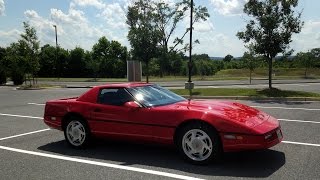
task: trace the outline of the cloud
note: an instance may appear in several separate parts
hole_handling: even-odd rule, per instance
[[[223,15],[227,16],[231,16],[238,15],[242,14],[244,5],[248,0],[210,0],[211,4],[214,6],[214,10]]]
[[[62,48],[72,49],[78,46],[82,47],[86,50],[91,50],[92,46],[97,43],[99,38],[106,36],[110,40],[117,40],[124,45],[128,45],[125,34],[123,37],[123,31],[111,29],[117,27],[125,27],[120,22],[121,19],[113,19],[118,17],[116,15],[122,14],[119,18],[123,18],[125,16],[123,11],[121,11],[121,7],[115,3],[110,5],[106,5],[105,8],[109,8],[112,12],[109,17],[114,20],[109,20],[110,24],[114,23],[114,27],[102,25],[106,20],[102,18],[98,19],[95,17],[91,17],[86,14],[85,15],[85,11],[79,10],[71,1],[68,12],[65,12],[59,9],[51,9],[49,14],[49,18],[45,18],[44,16],[40,16],[37,12],[33,10],[28,10],[24,12],[25,16],[30,23],[30,25],[35,27],[40,41],[41,45],[48,44],[55,45],[55,33],[53,25],[57,26],[58,39],[58,43]],[[82,3],[89,3],[89,1],[85,1]],[[106,9],[101,9],[102,13]],[[91,18],[95,19],[93,22]]]
[[[89,22],[85,16],[84,12],[76,9],[70,8],[68,12],[69,13],[65,13],[60,10],[56,9],[51,9],[50,16],[53,22],[53,24],[57,25],[58,33],[60,40],[59,44],[67,48],[73,48],[76,46],[80,46],[84,48],[89,50],[98,38],[99,38],[106,34],[99,28],[94,26]]]
[[[3,15],[4,15],[5,9],[5,5],[4,0],[0,0],[0,16]]]
[[[111,4],[106,4],[105,7],[101,13],[96,16],[104,19],[109,27],[116,28],[125,28],[127,27],[126,22],[126,15],[125,11],[121,6],[119,3],[115,3]]]
[[[6,47],[10,45],[12,42],[16,42],[16,40],[20,38],[20,35],[22,32],[16,29],[11,29],[13,30],[5,31],[1,31],[0,29],[0,33],[1,45],[2,47]]]
[[[242,56],[244,51],[245,51],[245,47],[241,41],[233,38],[231,38],[225,34],[212,31],[211,32],[201,33],[199,33],[195,34],[194,38],[199,40],[200,41],[200,45],[196,44],[194,48],[194,52],[197,53],[205,53],[210,55],[211,56],[216,56],[223,57],[227,55],[228,54],[230,54],[234,56]]]
[[[215,29],[212,22],[211,22],[209,18],[207,21],[201,21],[194,24],[194,30],[200,32],[206,32],[213,31]]]
[[[316,20],[310,20],[306,21],[302,30],[299,34],[294,34],[292,37],[293,42],[292,43],[292,47],[295,51],[295,53],[297,53],[301,51],[305,52],[314,48],[316,48],[320,47],[320,30],[319,32],[320,26],[320,19]]]
[[[101,9],[105,7],[105,4],[99,0],[73,0],[72,3],[72,5],[76,5],[84,7],[88,6],[92,6],[98,9]]]

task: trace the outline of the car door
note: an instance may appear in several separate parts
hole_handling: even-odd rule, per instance
[[[135,111],[139,111],[139,108],[135,109],[125,106],[125,103],[133,100],[132,96],[123,88],[105,88],[100,90],[99,95],[98,93],[97,103],[91,107],[91,128],[93,132],[97,134],[109,136],[127,137],[140,138],[149,137],[151,133],[142,123],[143,119],[137,119],[130,117],[135,114]]]
[[[140,108],[130,112],[129,120],[133,122],[138,122],[141,124],[139,129],[145,133],[148,133],[148,136],[153,137],[149,139],[157,142],[165,143],[169,144],[173,142],[173,137],[175,130],[175,126],[177,118],[177,114],[172,111],[172,109],[165,107],[167,106],[164,106],[160,107],[150,107]]]

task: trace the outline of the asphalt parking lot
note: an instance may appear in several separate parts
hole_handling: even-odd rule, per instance
[[[173,148],[154,145],[146,145],[137,143],[98,141],[88,148],[83,150],[77,150],[70,148],[64,140],[63,133],[56,130],[51,130],[43,123],[42,119],[44,108],[43,104],[50,99],[78,96],[87,89],[52,89],[28,91],[15,90],[11,87],[0,87],[0,156],[1,162],[0,167],[1,179],[155,179],[221,179],[254,179],[258,178],[267,179],[320,179],[320,102],[288,102],[266,101],[240,101],[243,103],[260,109],[272,115],[280,120],[284,136],[284,142],[270,149],[262,151],[231,153],[226,153],[224,159],[221,163],[204,166],[197,166],[186,163],[179,157],[177,151]]]

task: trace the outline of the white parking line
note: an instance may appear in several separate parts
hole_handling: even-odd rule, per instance
[[[87,160],[82,159],[58,155],[44,153],[31,151],[13,148],[2,146],[0,146],[0,149],[15,152],[26,154],[43,157],[62,160],[67,161],[75,162],[99,166],[112,168],[130,171],[138,172],[142,173],[155,175],[173,178],[179,179],[192,180],[203,180],[198,178],[187,176],[176,174],[158,171],[140,168],[114,164],[101,162],[97,161]]]
[[[29,105],[33,105],[44,106],[46,104],[33,103],[26,103]]]
[[[320,147],[320,144],[316,144],[306,143],[297,142],[287,141],[282,141],[282,143],[293,144],[300,145],[311,146]]]
[[[252,106],[250,107],[258,108],[273,109],[279,109],[294,110],[299,110],[314,111],[320,111],[320,109],[316,109],[302,108],[295,108],[281,107],[277,107],[263,106]]]
[[[43,119],[43,117],[38,117],[30,116],[20,115],[10,114],[6,114],[0,113],[0,116],[4,116],[17,117],[25,118],[38,119]]]
[[[307,123],[309,123],[320,124],[320,122],[315,121],[311,121],[297,120],[283,119],[277,119],[280,121],[296,122]]]
[[[45,129],[44,129],[30,132],[17,135],[7,137],[1,138],[0,137],[0,141],[13,138],[23,136],[37,133],[47,131],[51,129],[49,128]]]

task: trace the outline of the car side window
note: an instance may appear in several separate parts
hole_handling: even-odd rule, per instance
[[[121,106],[127,102],[132,101],[133,101],[133,99],[131,95],[123,88],[104,88],[106,89],[101,89],[98,98],[98,103],[102,104],[118,106]]]

